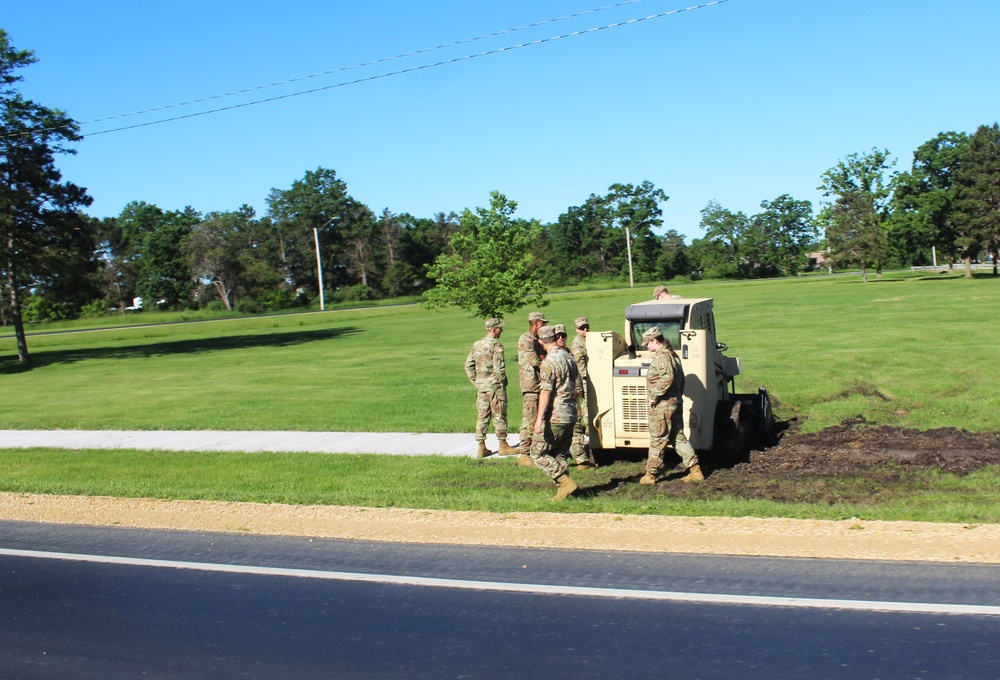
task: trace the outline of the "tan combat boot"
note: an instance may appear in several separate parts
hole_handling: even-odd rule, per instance
[[[519,449],[510,446],[507,442],[505,437],[503,438],[499,438],[499,449],[498,453],[502,456],[515,455],[519,453]]]
[[[551,499],[554,501],[559,501],[563,500],[578,490],[578,486],[576,482],[570,478],[568,474],[563,474],[556,479],[557,489],[555,496]]]
[[[647,472],[639,481],[639,484],[644,485],[655,485],[657,482],[657,478],[655,474],[651,472]]]
[[[578,469],[596,469],[599,467],[595,460],[584,460],[577,463]]]
[[[699,464],[696,463],[688,469],[688,474],[684,477],[680,478],[682,482],[692,482],[705,480]]]
[[[520,466],[529,467],[535,467],[535,463],[529,454],[521,453],[516,463]]]
[[[494,454],[494,452],[489,450],[486,445],[485,441],[480,441],[479,443],[477,455],[480,458],[484,458]]]

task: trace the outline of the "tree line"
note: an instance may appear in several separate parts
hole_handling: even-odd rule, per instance
[[[869,269],[930,264],[933,255],[967,264],[989,255],[996,261],[1000,231],[1000,128],[983,125],[972,134],[943,132],[914,151],[911,170],[897,173],[887,150],[850,154],[822,175],[819,188],[825,196],[817,212],[809,201],[785,195],[760,203],[760,212],[750,216],[712,201],[700,212],[703,235],[688,244],[675,229],[663,230],[662,207],[669,196],[650,182],[612,184],[603,195],[592,194],[548,224],[512,217],[516,203],[494,191],[489,207],[418,217],[385,209],[378,213],[351,196],[346,183],[333,169],[318,167],[283,189],[271,189],[262,216],[246,204],[232,211],[202,213],[191,207],[170,211],[137,199],[115,216],[95,218],[83,211],[92,202],[85,189],[63,180],[54,161],[58,153],[74,153],[70,145],[80,139],[78,125],[65,113],[26,99],[17,91],[18,70],[36,61],[33,52],[15,49],[0,28],[0,227],[4,294],[0,315],[23,339],[23,322],[122,313],[141,297],[143,309],[225,309],[251,313],[312,305],[320,294],[320,270],[324,299],[335,302],[421,295],[432,304],[458,303],[477,313],[493,305],[473,288],[512,286],[521,300],[539,299],[546,287],[592,280],[655,280],[789,276],[808,268],[810,253],[822,249],[828,267]],[[463,303],[452,299],[464,290]]]

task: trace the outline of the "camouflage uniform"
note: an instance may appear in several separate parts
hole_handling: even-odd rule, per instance
[[[525,456],[530,456],[533,429],[537,413],[539,386],[539,369],[543,350],[536,335],[529,330],[519,338],[518,347],[519,380],[522,396],[522,415],[520,435],[520,453]],[[529,317],[529,321],[537,314],[541,317],[539,313],[532,313]]]
[[[668,343],[653,353],[647,375],[647,396],[650,401],[655,401],[655,405],[650,409],[648,422],[650,442],[646,470],[654,476],[664,468],[665,449],[669,446],[673,447],[682,460],[683,468],[688,469],[698,464],[696,453],[688,441],[683,429],[683,419],[682,398],[685,380],[684,372],[679,359]]]
[[[588,366],[588,359],[585,338],[578,334],[574,339],[571,348],[571,353],[578,370],[579,378],[577,382],[576,391],[578,406],[578,419],[574,429],[573,442],[570,451],[574,459],[579,463],[584,461],[593,462],[593,457],[587,445],[587,431],[589,414],[587,388]]]
[[[576,384],[579,379],[576,365],[568,351],[560,347],[554,347],[541,363],[539,374],[539,390],[549,392],[550,396],[547,410],[543,417],[543,433],[534,433],[531,450],[531,456],[537,466],[554,480],[566,474],[568,469],[566,458],[572,441],[573,431],[578,416],[577,409]]]
[[[499,339],[488,335],[474,343],[465,363],[465,370],[470,380],[477,388],[477,405],[476,440],[484,443],[491,419],[498,439],[505,440],[507,435],[507,400],[506,391],[507,379],[505,369],[504,347]]]

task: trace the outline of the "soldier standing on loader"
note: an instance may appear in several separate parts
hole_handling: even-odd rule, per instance
[[[538,337],[546,353],[546,358],[540,363],[538,408],[534,423],[531,456],[534,464],[552,478],[558,488],[552,500],[563,500],[578,489],[578,485],[569,477],[566,457],[569,450],[577,417],[577,408],[575,386],[578,376],[576,365],[568,351],[557,345],[554,327],[544,326],[539,329]]]
[[[475,435],[478,442],[478,456],[482,458],[494,454],[486,446],[485,440],[490,421],[494,422],[494,428],[500,445],[499,450],[500,455],[509,455],[517,453],[517,449],[510,447],[507,442],[507,397],[506,392],[507,380],[505,368],[504,348],[499,339],[505,324],[497,318],[491,318],[484,323],[488,334],[474,344],[466,360],[465,369],[468,377],[477,388],[477,419]]]
[[[652,353],[647,376],[647,393],[649,409],[648,425],[650,442],[645,475],[640,480],[640,484],[655,485],[665,465],[664,458],[666,446],[673,447],[681,459],[682,466],[688,473],[681,480],[687,482],[699,481],[704,479],[695,450],[688,441],[683,429],[682,397],[684,389],[684,370],[669,341],[665,339],[657,326],[653,326],[643,333],[643,342]]]
[[[531,312],[528,317],[529,329],[518,339],[518,350],[519,379],[522,396],[522,417],[520,433],[520,455],[518,459],[518,465],[530,467],[534,466],[531,456],[532,430],[537,413],[539,393],[538,380],[542,351],[537,335],[538,330],[548,322],[542,312]]]
[[[574,431],[573,441],[570,451],[580,468],[597,468],[598,466],[586,442],[587,430],[588,405],[586,384],[587,376],[587,365],[588,359],[586,347],[586,336],[589,329],[589,322],[587,317],[579,317],[574,321],[577,332],[570,350],[577,366],[579,377],[577,384],[578,419]]]

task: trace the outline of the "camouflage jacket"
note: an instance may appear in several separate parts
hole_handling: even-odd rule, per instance
[[[487,336],[475,342],[466,360],[465,367],[466,373],[471,382],[476,385],[479,391],[490,392],[499,387],[506,387],[507,382],[504,353],[504,347],[499,340],[490,336]]]
[[[543,350],[536,336],[527,330],[518,340],[518,357],[520,389],[522,393],[539,391],[539,371]]]
[[[576,384],[579,379],[576,364],[568,351],[560,347],[556,347],[541,362],[539,374],[539,384],[540,390],[549,392],[550,396],[546,418],[550,423],[573,423],[578,419],[576,389]]]
[[[585,380],[588,376],[588,358],[585,339],[579,335],[576,335],[571,347],[571,353],[576,362],[581,381]]]
[[[684,372],[679,359],[673,351],[666,347],[662,347],[653,353],[647,375],[647,394],[650,401],[667,402],[674,399],[676,404],[683,393],[685,380]]]

